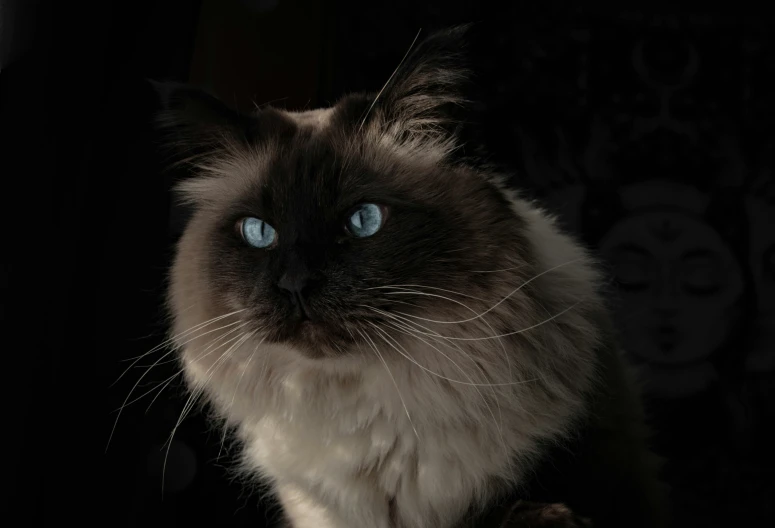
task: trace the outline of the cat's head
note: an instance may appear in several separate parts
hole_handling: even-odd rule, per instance
[[[179,244],[171,281],[170,304],[178,332],[232,332],[223,342],[287,346],[304,357],[318,359],[369,356],[375,345],[385,354],[399,354],[402,339],[413,332],[420,337],[434,325],[448,334],[458,331],[462,325],[440,325],[431,321],[469,320],[481,333],[513,330],[514,303],[526,304],[529,288],[511,295],[506,303],[498,302],[535,270],[524,222],[496,181],[451,156],[457,146],[455,110],[463,104],[459,90],[466,77],[461,50],[463,28],[435,34],[418,46],[404,61],[379,94],[347,96],[331,108],[295,113],[269,107],[248,115],[238,114],[204,93],[183,87],[166,88],[167,110],[161,118],[196,174],[178,186],[183,199],[194,207],[194,213]],[[487,311],[487,326],[477,314]]]

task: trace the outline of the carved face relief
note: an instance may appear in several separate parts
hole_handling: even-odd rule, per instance
[[[645,362],[658,366],[676,366],[705,359],[725,341],[736,318],[736,302],[743,292],[742,272],[733,254],[716,232],[698,218],[677,211],[650,211],[629,216],[614,226],[601,242],[601,249],[611,265],[619,286],[622,305],[620,325],[629,352]]]

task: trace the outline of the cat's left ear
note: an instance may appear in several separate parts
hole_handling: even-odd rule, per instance
[[[185,84],[170,82],[159,82],[148,79],[149,82],[156,92],[162,107],[156,118],[157,125],[167,138],[168,146],[172,148],[174,156],[179,157],[179,161],[193,157],[206,156],[225,147],[247,141],[251,131],[251,120],[249,116],[240,113],[230,108],[218,99],[201,89]]]
[[[421,154],[432,154],[442,158],[447,156],[456,148],[456,137],[460,123],[459,113],[465,102],[464,87],[469,79],[468,56],[466,45],[472,26],[464,25],[433,33],[413,48],[406,56],[377,97],[367,125],[369,130],[376,133],[379,141],[389,140],[403,149]]]

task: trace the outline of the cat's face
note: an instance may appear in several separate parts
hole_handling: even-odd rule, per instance
[[[282,134],[260,139],[266,148],[242,152],[239,165],[208,182],[197,181],[195,193],[208,193],[191,224],[179,258],[186,264],[196,261],[200,277],[207,277],[207,296],[228,311],[242,310],[239,317],[267,341],[285,343],[312,357],[351,353],[350,344],[363,340],[362,333],[374,334],[373,324],[386,328],[386,312],[427,316],[456,313],[455,304],[441,300],[439,295],[467,301],[444,290],[497,300],[501,276],[483,272],[497,268],[502,259],[503,243],[519,244],[519,224],[507,202],[495,188],[474,172],[407,157],[390,149],[364,143],[357,136],[357,121],[347,121],[347,116],[361,114],[371,100],[357,97],[345,100],[326,114],[325,124],[308,124],[307,116],[270,111],[254,118],[273,122],[272,129],[282,129]],[[354,149],[351,137],[362,143]]]
[[[375,106],[373,96],[349,96],[330,109],[295,114],[269,108],[250,116],[236,115],[197,93],[173,93],[175,106],[167,120],[178,127],[182,138],[200,148],[198,161],[202,173],[180,186],[184,195],[197,209],[179,245],[170,298],[181,330],[233,312],[242,330],[264,343],[285,345],[311,358],[356,356],[373,339],[392,339],[410,327],[421,332],[422,319],[468,319],[496,304],[530,265],[521,221],[499,189],[475,171],[447,160],[455,137],[446,130],[445,105],[456,102],[453,86],[457,79],[448,51],[434,51],[433,41],[420,56],[411,59]],[[524,266],[522,272],[493,273],[500,269]]]

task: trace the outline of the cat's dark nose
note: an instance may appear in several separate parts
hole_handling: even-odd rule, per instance
[[[313,319],[309,303],[310,296],[319,285],[322,278],[318,272],[310,267],[307,260],[296,251],[291,250],[287,252],[281,262],[280,272],[276,282],[277,288],[286,295],[292,304],[296,308],[295,313],[302,318]]]
[[[294,306],[299,309],[299,315],[304,318],[311,319],[313,318],[308,302],[310,294],[319,283],[319,277],[307,270],[294,270],[283,273],[279,279],[277,285],[288,297]]]
[[[299,298],[305,299],[308,295],[312,285],[315,281],[311,274],[308,272],[284,272],[278,282],[278,287],[294,299]]]

